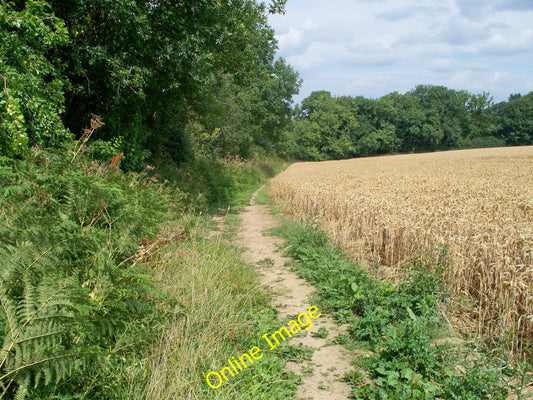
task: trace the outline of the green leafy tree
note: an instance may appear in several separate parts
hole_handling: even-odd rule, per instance
[[[304,159],[317,160],[322,160],[336,158],[346,158],[355,156],[354,140],[359,125],[355,116],[347,105],[332,97],[330,93],[326,91],[313,92],[303,103],[293,131],[297,147],[297,155]]]
[[[213,88],[213,95],[210,105],[210,111],[202,115],[197,114],[193,118],[197,131],[191,134],[191,140],[195,142],[202,141],[200,153],[223,157],[238,155],[245,158],[251,157],[256,153],[263,153],[267,155],[276,155],[283,146],[284,132],[291,121],[292,109],[292,94],[299,92],[300,80],[297,73],[282,58],[272,64],[263,65],[263,73],[257,76],[251,77],[245,82],[237,82],[232,75],[226,74],[221,84]]]
[[[119,0],[115,1],[99,0],[88,2],[84,0],[61,1],[49,0],[57,16],[64,20],[71,36],[71,44],[60,52],[63,62],[67,65],[66,74],[72,84],[66,94],[66,123],[78,135],[88,123],[91,112],[102,116],[107,125],[94,136],[106,140],[120,138],[125,156],[122,166],[128,169],[139,169],[152,154],[168,153],[174,161],[183,161],[192,157],[192,142],[185,127],[198,116],[202,118],[208,115],[217,99],[215,94],[227,84],[227,75],[231,77],[233,89],[252,86],[262,88],[269,87],[270,75],[264,73],[269,69],[275,71],[274,58],[275,46],[274,33],[267,23],[268,12],[283,12],[284,1],[275,1],[268,5],[250,0],[225,1],[219,2],[208,0],[189,2],[175,0],[163,1]],[[244,112],[236,114],[247,121],[250,116]],[[251,98],[264,97],[265,93],[257,93]]]
[[[481,94],[472,94],[466,103],[467,111],[470,118],[469,137],[475,138],[494,135],[496,128],[496,115],[493,108],[494,104],[493,96],[485,92]]]
[[[456,91],[442,86],[420,85],[410,92],[410,94],[420,99],[420,104],[426,115],[426,120],[430,124],[432,129],[426,128],[423,137],[429,139],[429,143],[436,144],[438,149],[458,148],[467,128],[468,122],[468,118],[466,104],[470,96],[467,91]]]
[[[525,96],[516,95],[510,96],[509,101],[495,107],[499,115],[499,126],[497,132],[497,136],[505,141],[508,145],[520,145],[533,144],[533,91]]]
[[[69,82],[61,75],[61,65],[57,56],[58,48],[68,43],[68,32],[63,22],[52,13],[48,4],[44,1],[31,0],[27,2],[22,10],[15,9],[13,3],[1,0],[0,5],[0,75],[0,153],[7,156],[23,156],[31,145],[48,146],[57,146],[70,137],[70,133],[64,126],[61,117],[64,110],[64,101],[63,90]]]
[[[379,130],[375,130],[361,138],[358,143],[357,153],[362,156],[369,156],[381,154],[393,154],[397,152],[399,148],[400,140],[397,135],[395,126],[389,123],[384,122]]]

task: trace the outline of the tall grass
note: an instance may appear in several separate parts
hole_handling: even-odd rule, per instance
[[[269,296],[260,289],[255,269],[243,261],[240,250],[218,237],[207,239],[206,222],[197,220],[193,225],[188,239],[182,242],[171,243],[162,250],[159,257],[154,260],[154,271],[158,287],[166,294],[167,301],[165,306],[171,316],[159,337],[146,364],[149,377],[147,386],[131,388],[138,398],[163,400],[168,399],[286,399],[292,397],[296,387],[296,377],[284,369],[285,359],[281,353],[265,354],[263,358],[215,390],[208,386],[204,377],[211,371],[219,371],[228,364],[226,360],[234,356],[238,357],[260,343],[262,334],[279,324],[271,307]]]

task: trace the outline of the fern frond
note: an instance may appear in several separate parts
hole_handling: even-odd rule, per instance
[[[69,296],[68,286],[72,283],[67,279],[54,280],[43,266],[50,257],[45,255],[32,259],[33,249],[27,243],[2,252],[8,265],[3,271],[0,283],[0,310],[5,319],[4,338],[0,352],[0,382],[3,389],[2,397],[14,381],[17,385],[16,398],[24,399],[32,380],[37,384],[43,377],[46,384],[50,383],[54,375],[58,381],[65,377],[68,371],[64,360],[72,355],[62,344],[72,330],[72,320],[74,316],[74,305]]]
[[[25,399],[28,392],[28,390],[30,382],[30,376],[26,375],[24,379],[20,381],[15,397],[15,400],[23,400]]]

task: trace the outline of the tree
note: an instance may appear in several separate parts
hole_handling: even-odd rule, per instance
[[[129,169],[141,168],[151,154],[167,153],[176,161],[182,161],[191,156],[191,141],[185,129],[192,117],[205,115],[215,101],[217,90],[227,84],[229,74],[236,88],[247,87],[251,82],[262,88],[257,82],[270,76],[264,73],[269,68],[274,69],[275,42],[273,30],[267,25],[267,6],[250,0],[219,1],[203,0],[192,2],[173,0],[97,0],[89,2],[82,0],[49,0],[56,15],[64,21],[70,33],[71,43],[60,52],[62,61],[67,67],[65,72],[71,84],[66,93],[66,124],[77,135],[88,123],[90,113],[101,114],[106,124],[95,136],[105,140],[120,139],[126,156],[123,166]],[[270,6],[269,11],[283,12],[284,1],[274,1]]]
[[[491,136],[495,133],[496,127],[496,115],[493,108],[494,104],[493,96],[485,92],[481,94],[472,94],[468,100],[467,99],[466,107],[470,120],[469,133],[469,137],[474,138],[487,136]]]
[[[381,128],[373,131],[360,139],[357,146],[357,154],[363,156],[371,156],[381,154],[395,154],[399,148],[400,140],[397,135],[395,126],[389,123],[384,122]]]
[[[0,1],[0,70],[0,154],[7,156],[23,156],[31,145],[48,146],[59,145],[63,140],[70,138],[70,134],[63,124],[61,117],[64,110],[63,90],[69,83],[62,75],[61,65],[57,57],[57,48],[68,44],[68,33],[63,21],[54,16],[46,1],[27,1],[26,8],[17,11],[12,2]]]
[[[466,104],[470,96],[468,92],[464,91],[457,91],[441,86],[419,85],[409,94],[420,98],[420,104],[426,115],[427,120],[433,129],[426,129],[427,135],[423,135],[433,144],[437,143],[438,148],[442,149],[453,148],[458,148],[462,138],[466,136],[468,131],[468,117]],[[435,137],[427,137],[431,132],[435,133]]]
[[[533,92],[524,96],[518,95],[513,95],[509,98],[509,102],[501,104],[496,108],[499,109],[499,125],[496,135],[510,145],[522,145],[533,144]]]
[[[297,116],[293,134],[298,147],[298,155],[305,159],[318,160],[346,158],[355,156],[354,140],[359,124],[348,106],[338,99],[332,98],[330,93],[326,91],[318,91],[313,93],[303,101],[299,116]]]
[[[263,73],[252,76],[245,82],[238,81],[230,74],[225,74],[221,82],[212,88],[213,92],[208,107],[208,112],[198,113],[191,117],[192,125],[196,128],[196,132],[190,132],[191,140],[196,143],[197,148],[202,154],[223,157],[238,155],[246,158],[258,153],[273,155],[280,151],[281,142],[285,140],[284,133],[291,120],[292,110],[291,106],[293,94],[298,92],[301,81],[295,71],[283,59],[279,59],[273,64],[264,66]],[[203,138],[198,142],[199,137]]]

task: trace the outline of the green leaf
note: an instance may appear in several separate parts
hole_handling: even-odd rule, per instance
[[[414,321],[418,320],[417,319],[417,317],[414,313],[410,307],[408,307],[406,308],[410,318]]]

